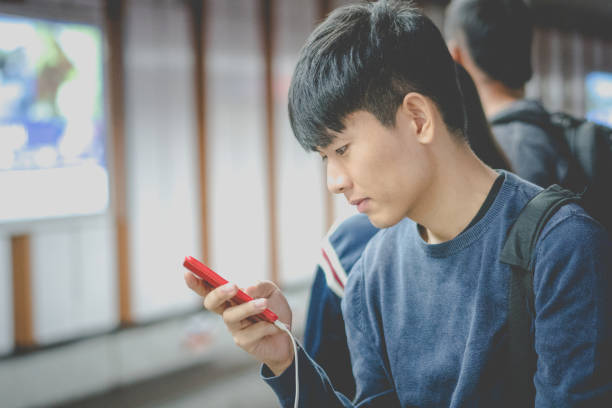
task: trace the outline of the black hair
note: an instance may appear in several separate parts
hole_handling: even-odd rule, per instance
[[[462,65],[457,64],[457,78],[463,97],[465,108],[465,128],[464,133],[467,137],[468,143],[476,155],[486,164],[492,168],[512,171],[509,161],[495,139],[484,111],[482,105],[476,86],[472,78]]]
[[[291,81],[288,106],[291,125],[296,138],[306,150],[312,150],[329,145],[334,138],[330,131],[341,132],[344,128],[344,121],[348,115],[359,110],[365,110],[371,113],[386,127],[394,126],[397,110],[407,93],[417,92],[429,98],[436,104],[447,127],[451,133],[463,135],[464,119],[461,95],[456,79],[455,66],[440,32],[431,20],[425,16],[409,1],[382,0],[375,3],[353,4],[335,10],[312,32],[302,50]]]
[[[521,89],[532,76],[531,52],[533,36],[533,21],[530,9],[523,0],[452,0],[446,10],[445,25],[445,33],[448,38],[455,38],[459,35],[463,35],[463,40],[475,64],[492,79],[499,81],[509,88],[514,89]]]

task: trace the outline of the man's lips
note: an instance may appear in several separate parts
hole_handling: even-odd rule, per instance
[[[352,205],[358,206],[361,202],[365,200],[367,198],[359,198],[361,199],[357,199],[349,200],[349,203]]]
[[[361,213],[365,212],[368,204],[369,200],[368,198],[363,198],[359,199],[349,200],[350,204],[357,206],[357,210]]]

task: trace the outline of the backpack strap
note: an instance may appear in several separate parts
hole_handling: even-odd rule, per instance
[[[550,113],[537,112],[527,109],[517,110],[503,113],[493,117],[490,122],[491,125],[506,124],[513,122],[521,122],[530,124],[542,128],[548,129],[552,125],[550,115]]]
[[[511,406],[522,407],[533,407],[535,402],[535,389],[533,378],[536,368],[537,356],[535,352],[533,335],[531,331],[531,325],[535,315],[534,301],[532,256],[540,233],[550,218],[561,206],[579,200],[579,196],[556,185],[552,185],[538,194],[527,203],[512,226],[505,241],[500,257],[501,262],[508,264],[513,268],[510,276],[507,325],[509,342],[510,377],[512,389],[511,395],[514,400]]]

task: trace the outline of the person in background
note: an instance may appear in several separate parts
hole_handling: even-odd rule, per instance
[[[514,390],[508,381],[510,339],[507,330],[510,265],[499,262],[505,236],[525,205],[543,189],[509,172],[493,170],[472,153],[465,134],[465,111],[453,60],[436,25],[407,1],[382,1],[345,6],[331,13],[311,34],[301,52],[292,79],[289,95],[289,117],[295,137],[305,149],[318,152],[326,163],[329,191],[342,195],[381,230],[373,236],[350,272],[341,304],[356,388],[353,401],[335,390],[325,371],[300,347],[294,351],[290,337],[273,324],[249,319],[269,307],[288,328],[292,324],[291,310],[285,297],[274,283],[265,281],[245,289],[255,300],[234,306],[228,302],[239,290],[232,282],[212,290],[189,273],[184,274],[187,285],[203,298],[205,308],[221,315],[236,344],[262,363],[261,377],[275,392],[282,406],[293,406],[299,384],[298,407],[409,407],[516,407]],[[548,219],[534,245],[534,346],[537,353],[537,368],[532,379],[536,389],[534,407],[603,406],[612,396],[612,241],[600,225],[574,203],[565,205]]]
[[[550,113],[538,101],[525,98],[525,86],[532,75],[531,54],[534,28],[530,9],[523,0],[452,0],[446,8],[444,24],[445,35],[451,56],[467,70],[473,78],[495,138],[508,158],[516,175],[543,187],[553,184],[563,184],[570,165],[569,153],[561,140],[551,129],[534,124],[534,120],[504,120],[505,117],[524,116],[546,124]]]
[[[378,230],[369,221],[365,214],[356,214],[333,226],[323,239],[320,256],[311,290],[303,341],[304,350],[322,367],[326,370],[336,389],[351,399],[354,395],[355,386],[340,304],[344,293],[344,286],[351,270],[361,255],[367,244]],[[472,150],[485,164],[494,169],[512,170],[509,163],[493,136],[484,112],[474,83],[469,74],[461,65],[457,65],[457,79],[462,93],[465,109],[466,134],[469,138],[468,142]]]

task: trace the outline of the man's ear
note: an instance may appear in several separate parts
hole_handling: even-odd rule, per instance
[[[413,124],[418,141],[425,144],[430,143],[433,139],[433,103],[427,98],[421,94],[416,92],[411,92],[405,95],[400,108],[409,120]]]

